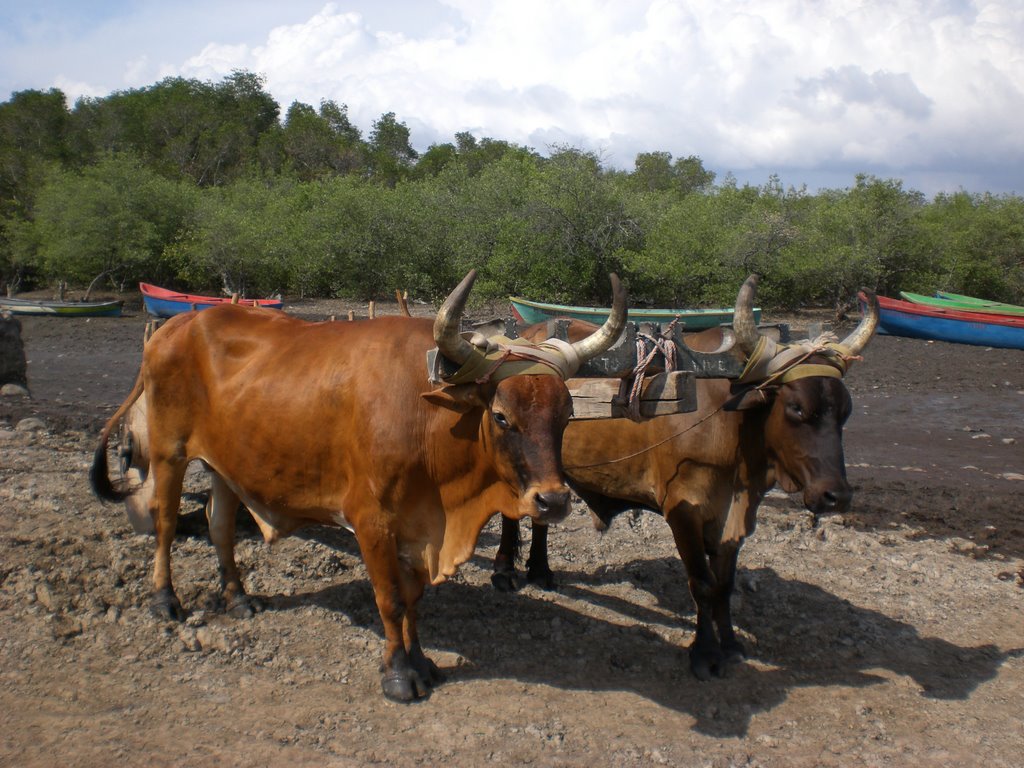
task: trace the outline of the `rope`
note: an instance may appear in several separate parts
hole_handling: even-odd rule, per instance
[[[565,470],[585,469],[608,465],[626,461],[644,454],[671,441],[696,428],[720,412],[724,408],[725,402],[723,404],[693,424],[669,436],[658,442],[627,455],[617,458],[588,464],[564,466]]]
[[[485,384],[489,382],[492,376],[498,369],[502,365],[512,356],[512,350],[506,346],[495,359],[492,365],[485,371],[483,375],[475,379],[475,384]]]
[[[636,342],[638,363],[632,374],[633,380],[627,403],[627,415],[633,422],[641,419],[640,407],[641,395],[647,369],[650,364],[659,353],[665,358],[665,371],[670,372],[676,370],[676,349],[672,339],[674,329],[679,319],[677,315],[660,335],[656,337],[641,333],[637,334]],[[647,342],[651,342],[651,350],[647,350]]]

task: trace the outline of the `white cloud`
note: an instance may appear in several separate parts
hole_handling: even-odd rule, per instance
[[[206,6],[187,0],[192,17],[187,33],[168,8],[147,3],[133,18],[109,20],[89,40],[104,58],[119,49],[102,33],[139,44],[125,47],[114,77],[96,78],[79,48],[76,67],[64,66],[62,80],[96,96],[101,81],[109,89],[145,85],[171,73],[216,80],[238,67],[267,75],[267,87],[285,110],[294,99],[315,105],[324,97],[345,103],[364,133],[383,112],[393,111],[410,126],[418,149],[463,130],[545,149],[548,144],[568,142],[600,151],[612,163],[629,168],[637,151],[670,151],[676,156],[699,154],[709,167],[762,181],[774,170],[798,184],[806,177],[866,171],[944,184],[990,178],[1004,185],[1024,171],[1024,134],[1018,126],[1024,106],[1024,4],[1016,0],[634,0],[628,4],[611,0],[341,0],[323,5],[304,0],[283,15],[280,3],[228,0]]]

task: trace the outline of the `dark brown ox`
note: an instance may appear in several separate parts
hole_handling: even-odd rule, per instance
[[[561,437],[571,412],[571,399],[561,375],[518,374],[496,381],[430,388],[426,353],[435,346],[457,366],[474,360],[479,348],[459,334],[460,317],[476,273],[471,272],[444,304],[434,321],[395,316],[358,323],[308,323],[279,312],[228,305],[176,316],[163,325],[145,345],[140,375],[132,392],[103,429],[90,475],[96,493],[105,500],[124,500],[128,492],[111,486],[107,463],[109,435],[140,396],[145,395],[156,542],[153,609],[160,617],[181,620],[185,614],[172,586],[170,556],[185,471],[190,460],[200,459],[213,476],[208,528],[219,560],[223,606],[237,615],[250,615],[256,606],[244,592],[234,554],[235,513],[240,501],[250,510],[269,542],[307,524],[343,525],[355,533],[371,581],[385,633],[382,686],[385,696],[402,702],[426,696],[441,674],[422,650],[417,631],[416,608],[426,583],[441,583],[471,556],[481,527],[495,511],[555,523],[567,514],[569,497],[560,462]],[[615,314],[602,328],[571,347],[582,361],[601,353],[616,341],[625,324],[625,294],[613,275]]]
[[[661,513],[668,522],[684,564],[697,612],[696,636],[690,651],[691,670],[701,680],[726,673],[727,663],[743,659],[744,649],[734,632],[729,605],[741,542],[754,531],[756,511],[765,494],[776,484],[789,493],[802,492],[805,506],[815,514],[847,511],[853,495],[846,476],[842,442],[842,429],[851,411],[851,397],[840,376],[846,361],[815,352],[775,380],[743,386],[725,379],[697,379],[698,411],[637,422],[622,419],[572,421],[564,434],[563,461],[571,486],[594,511],[600,529],[621,511],[639,508]],[[747,280],[738,296],[735,319],[735,348],[749,358],[759,340],[751,309],[756,278]],[[518,522],[505,519],[493,579],[497,588],[514,588]],[[527,574],[532,581],[551,584],[545,527],[534,524]],[[870,295],[870,308],[856,329],[841,343],[846,360],[858,355],[873,335],[878,317],[877,300]],[[684,339],[695,350],[709,352],[723,347],[723,331],[714,328]],[[587,330],[587,323],[572,323],[569,336]],[[544,326],[534,326],[524,334],[532,337]]]

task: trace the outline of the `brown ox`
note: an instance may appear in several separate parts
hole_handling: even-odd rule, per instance
[[[756,511],[766,492],[777,484],[788,493],[802,491],[805,506],[815,514],[847,511],[853,494],[846,478],[841,429],[851,412],[851,398],[840,376],[847,360],[858,355],[870,339],[877,324],[877,300],[871,294],[869,310],[856,329],[842,343],[838,359],[835,349],[813,354],[776,379],[745,387],[725,379],[697,379],[698,411],[691,413],[660,417],[637,423],[625,419],[572,421],[565,432],[562,457],[571,487],[589,504],[603,529],[617,513],[637,508],[660,512],[668,523],[685,566],[697,613],[696,637],[690,651],[691,670],[701,680],[726,673],[726,665],[745,656],[732,625],[730,602],[739,548],[754,529]],[[751,277],[738,295],[735,319],[736,348],[749,358],[759,340],[751,309],[756,279]],[[502,538],[491,581],[501,590],[515,587],[514,563],[518,542],[518,521],[503,519]],[[548,586],[552,579],[547,560],[547,528],[534,524],[527,576]],[[714,329],[685,337],[688,345],[699,351],[715,351],[723,344],[723,331]],[[588,328],[587,323],[572,323],[569,337]],[[543,326],[533,326],[524,335],[535,336]]]
[[[172,586],[170,556],[185,471],[190,460],[200,459],[212,475],[211,500],[207,507],[211,539],[219,556],[223,605],[237,615],[250,615],[255,607],[244,592],[234,555],[235,513],[240,500],[251,511],[269,542],[306,524],[342,525],[354,531],[371,581],[385,633],[382,685],[385,696],[402,702],[425,696],[441,674],[421,650],[415,610],[426,583],[441,583],[471,556],[480,529],[495,511],[555,523],[567,514],[569,497],[560,462],[561,437],[571,411],[571,399],[561,375],[537,372],[431,389],[427,377],[427,352],[435,346],[456,366],[478,360],[479,347],[459,335],[460,316],[476,273],[471,272],[444,304],[434,321],[396,316],[358,323],[308,323],[278,312],[228,305],[176,316],[163,325],[145,345],[141,372],[132,393],[103,429],[90,476],[96,493],[105,500],[124,500],[127,493],[111,486],[107,463],[108,436],[141,395],[145,395],[156,542],[153,609],[160,617],[181,620],[185,614]],[[625,293],[612,275],[616,313],[603,327],[569,349],[583,361],[608,349],[620,335],[625,322]]]

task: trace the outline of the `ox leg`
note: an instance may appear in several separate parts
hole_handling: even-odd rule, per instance
[[[157,618],[183,621],[186,615],[174,590],[171,576],[170,553],[176,530],[185,467],[182,463],[169,460],[158,461],[154,459],[151,468],[154,478],[154,495],[150,502],[150,511],[153,518],[156,536],[151,610]]]
[[[206,509],[210,537],[218,557],[220,580],[220,595],[214,606],[215,610],[221,610],[239,618],[249,618],[262,608],[260,603],[246,594],[234,554],[236,526],[236,515],[240,499],[219,474],[211,472],[212,486]]]
[[[549,526],[532,522],[531,527],[532,538],[529,556],[527,560],[527,579],[529,583],[533,583],[545,590],[555,590],[555,582],[553,573],[550,568],[548,558],[548,536]]]
[[[695,603],[697,616],[695,638],[689,650],[691,671],[699,679],[705,681],[724,674],[725,670],[713,619],[717,587],[715,575],[709,566],[705,548],[702,525],[694,512],[681,505],[667,515],[677,548],[687,571],[689,588]]]
[[[763,496],[762,474],[754,473],[752,483],[735,494],[729,509],[716,549],[710,556],[710,564],[717,582],[717,590],[714,606],[714,619],[718,629],[720,644],[725,661],[730,664],[746,659],[746,650],[735,634],[731,613],[731,597],[734,590],[737,563],[739,552],[746,537],[753,533],[756,523],[756,513]]]
[[[501,535],[498,550],[494,561],[491,582],[494,588],[503,592],[512,592],[517,590],[520,586],[515,566],[520,546],[520,522],[501,515]]]
[[[731,541],[720,544],[716,553],[710,557],[710,566],[716,577],[717,587],[714,599],[714,621],[717,626],[720,645],[724,660],[727,664],[739,662],[746,658],[746,650],[736,636],[731,615],[731,596],[734,589],[737,560],[742,541]]]
[[[422,592],[422,585],[414,586],[415,574],[404,570],[399,561],[396,540],[391,532],[371,525],[356,527],[356,534],[374,591],[375,599],[384,627],[385,639],[381,682],[384,696],[397,702],[408,702],[428,697],[430,693],[432,665],[422,652],[416,631],[415,606]],[[383,520],[385,514],[381,512],[365,515],[371,519]],[[427,670],[427,677],[421,673],[421,669]]]
[[[412,667],[426,683],[430,686],[443,682],[445,678],[434,662],[425,655],[419,640],[417,622],[417,608],[418,602],[423,592],[423,581],[415,578],[404,578],[403,583],[403,598],[406,608],[403,624],[403,641]]]
[[[515,566],[521,546],[520,531],[520,521],[502,516],[501,536],[498,551],[495,557],[491,579],[492,585],[500,591],[507,592],[515,591],[521,586]],[[527,581],[546,590],[555,589],[554,575],[550,568],[548,558],[548,526],[533,522],[531,530],[532,534],[530,552],[527,561]]]

